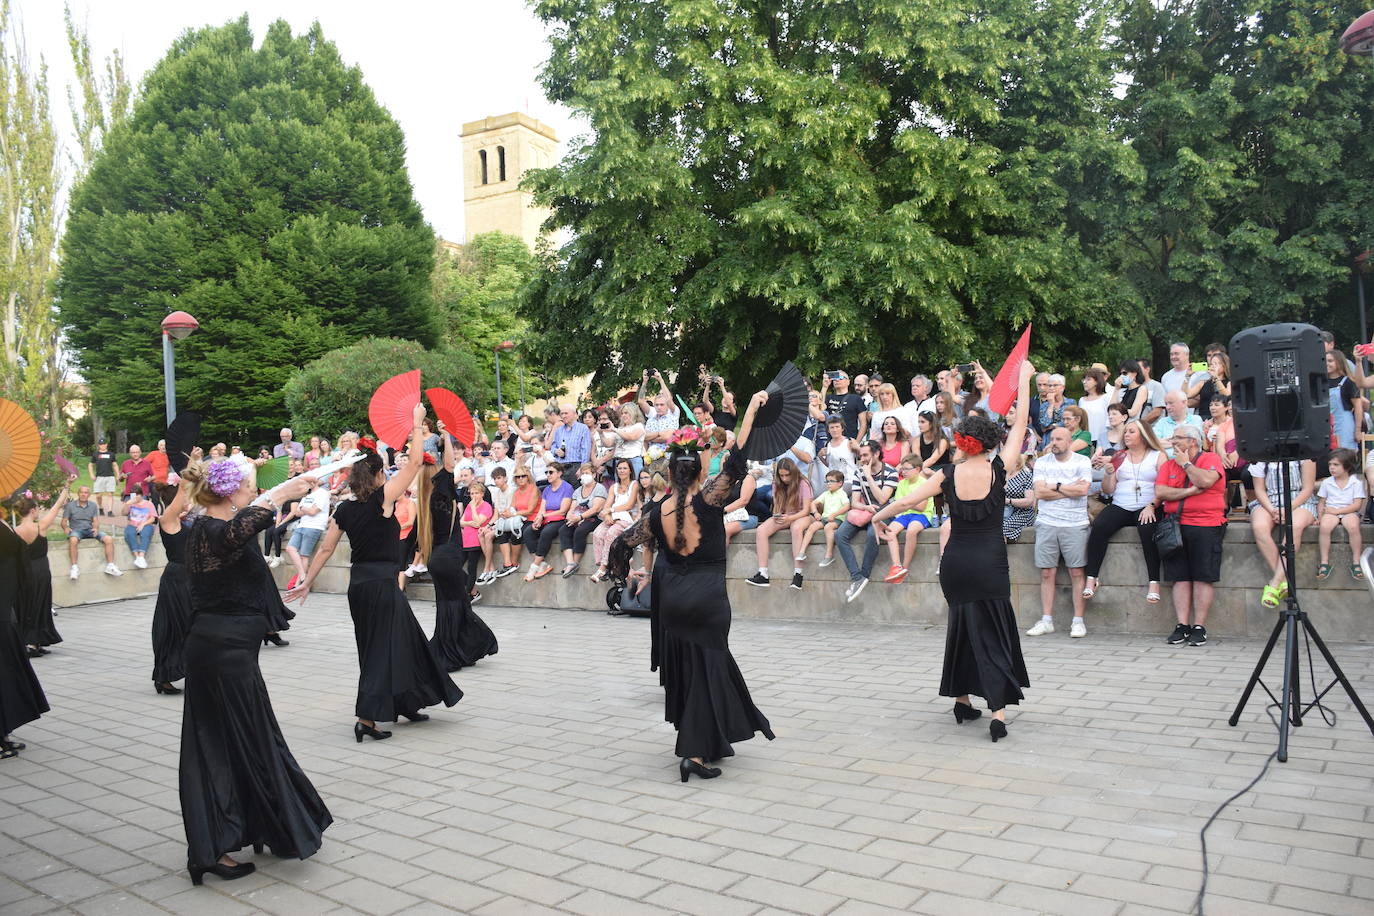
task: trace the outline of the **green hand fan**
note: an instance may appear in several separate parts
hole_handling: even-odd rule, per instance
[[[267,490],[287,481],[289,473],[289,456],[285,456],[268,460],[256,470],[256,484],[259,489]]]

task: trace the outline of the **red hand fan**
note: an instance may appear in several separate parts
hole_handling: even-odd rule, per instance
[[[462,399],[447,389],[435,387],[426,390],[425,395],[438,418],[444,423],[448,433],[456,438],[458,442],[466,446],[474,446],[476,435],[476,425],[468,409]]]
[[[1021,367],[1027,358],[1032,324],[1028,323],[1020,338],[995,378],[989,393],[989,409],[1000,415],[1005,415],[1016,399],[1018,393]]]
[[[370,423],[373,429],[384,442],[394,448],[402,448],[408,441],[413,422],[413,409],[420,401],[420,370],[416,369],[390,378],[375,391],[370,401],[368,413]]]
[[[54,454],[54,461],[63,472],[65,474],[69,476],[79,476],[78,468],[59,451]]]

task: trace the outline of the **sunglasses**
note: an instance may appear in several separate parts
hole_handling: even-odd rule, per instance
[[[513,479],[518,480],[530,479],[528,475],[517,475]]]

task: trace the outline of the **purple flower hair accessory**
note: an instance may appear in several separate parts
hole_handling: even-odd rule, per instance
[[[211,492],[220,497],[226,497],[237,491],[243,479],[243,472],[236,462],[225,460],[211,464],[207,473],[207,481]]]

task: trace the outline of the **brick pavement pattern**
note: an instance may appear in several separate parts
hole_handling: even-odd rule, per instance
[[[54,711],[18,734],[30,747],[18,760],[0,761],[0,912],[237,914],[410,913],[753,914],[780,913],[1142,914],[1189,911],[1199,882],[1198,830],[1217,804],[1252,779],[1277,741],[1258,698],[1234,730],[1225,723],[1261,647],[1257,641],[1216,639],[1205,648],[1169,647],[1158,638],[1054,636],[1023,641],[1033,684],[1024,709],[1011,711],[1011,738],[993,746],[984,719],[956,727],[946,700],[936,696],[944,629],[736,619],[731,643],[759,706],[771,719],[779,740],[742,742],[719,780],[680,784],[656,678],[647,669],[647,621],[581,611],[479,607],[502,643],[500,654],[455,676],[467,697],[425,724],[395,726],[392,740],[355,745],[350,731],[357,659],[344,597],[314,594],[289,634],[291,647],[262,651],[262,669],[288,742],[337,818],[319,855],[304,862],[258,857],[259,871],[246,879],[191,888],[175,783],[182,702],[154,694],[149,678],[151,598],[62,610],[58,624],[67,641],[36,663]],[[1339,719],[1331,729],[1314,717],[1293,735],[1288,764],[1275,763],[1256,789],[1226,809],[1208,834],[1212,862],[1208,914],[1374,913],[1374,741],[1339,688],[1328,698]],[[1374,699],[1374,652],[1364,644],[1333,647],[1366,703]],[[433,604],[415,603],[422,625],[432,627]]]

